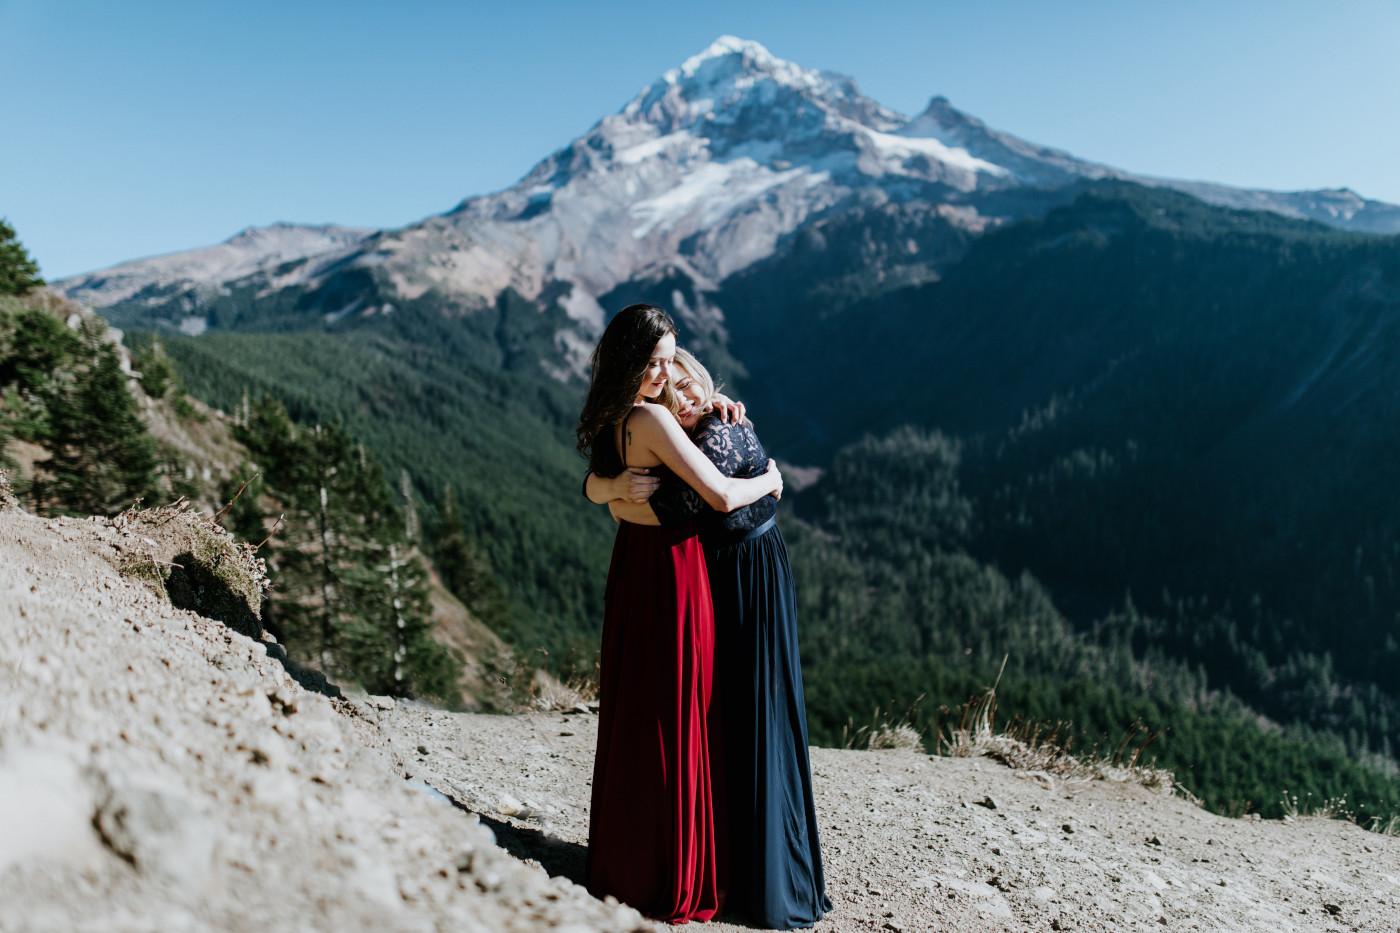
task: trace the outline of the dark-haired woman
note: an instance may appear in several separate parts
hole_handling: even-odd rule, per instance
[[[592,790],[587,879],[595,896],[612,895],[655,918],[677,923],[713,918],[722,904],[726,878],[719,838],[726,823],[715,812],[723,789],[711,758],[710,731],[719,718],[712,706],[713,610],[702,546],[690,526],[652,527],[620,523],[608,575],[600,665],[599,733]],[[622,310],[609,324],[593,354],[591,385],[578,423],[578,448],[589,458],[591,474],[614,478],[632,466],[673,474],[718,510],[727,512],[782,490],[781,476],[771,462],[761,475],[743,480],[724,476],[690,441],[666,407],[646,403],[666,393],[675,353],[675,326],[664,310],[637,304]]]
[[[590,499],[608,502],[614,517],[640,524],[695,524],[704,545],[714,607],[716,632],[715,693],[722,712],[721,730],[726,776],[730,873],[729,904],[747,919],[767,928],[786,929],[811,926],[832,908],[826,895],[810,771],[804,698],[796,628],[795,593],[786,547],[774,520],[776,502],[769,497],[723,515],[709,508],[692,490],[675,483],[661,483],[646,504],[638,504],[653,488],[638,478],[611,481],[589,480]],[[765,466],[767,457],[751,426],[740,418],[729,424],[709,412],[717,394],[709,372],[689,352],[677,350],[673,388],[678,422],[693,434],[693,441],[726,475],[749,475]]]

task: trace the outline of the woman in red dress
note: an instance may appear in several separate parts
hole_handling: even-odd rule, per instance
[[[692,526],[650,527],[621,522],[618,529],[607,581],[600,667],[599,733],[592,790],[587,875],[589,889],[597,896],[612,895],[655,918],[675,923],[711,919],[721,907],[725,885],[722,851],[722,776],[718,772],[718,706],[712,702],[713,609],[703,550]],[[665,481],[668,473],[695,489],[712,508],[727,512],[782,490],[782,478],[770,460],[764,474],[746,480],[724,476],[690,441],[666,407],[647,404],[666,393],[676,346],[675,326],[664,310],[635,304],[622,310],[609,324],[593,354],[591,384],[578,424],[578,447],[589,459],[591,473],[614,478],[630,466],[650,468]]]

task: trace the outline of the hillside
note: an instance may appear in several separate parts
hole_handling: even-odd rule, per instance
[[[296,514],[286,460],[296,460],[291,472],[303,470],[331,451],[325,442],[312,451],[284,426],[269,449],[251,450],[258,438],[244,424],[189,397],[175,367],[157,340],[133,338],[130,347],[97,316],[41,287],[19,296],[0,296],[0,468],[6,468],[21,502],[38,514],[119,514],[136,503],[171,503],[220,520],[258,548],[276,578],[262,608],[265,624],[288,638],[288,646],[302,662],[311,657],[295,619],[299,588],[305,596],[309,551],[324,551],[325,540],[308,542],[308,516]],[[322,481],[339,495],[347,479],[359,479],[360,503],[350,523],[361,525],[376,508],[402,537],[396,542],[404,579],[423,583],[410,594],[416,614],[410,616],[427,637],[423,645],[444,644],[453,654],[435,696],[456,708],[499,709],[515,703],[509,681],[518,667],[513,653],[477,614],[462,604],[403,534],[404,520],[382,475],[361,467],[376,466],[333,430],[313,433],[324,440],[341,438],[342,480]],[[367,679],[378,658],[394,654],[393,640],[380,637],[355,677]],[[352,612],[360,625],[381,600],[367,593]],[[368,569],[360,558],[336,582],[345,590]],[[336,541],[363,540],[346,526]],[[401,493],[401,507],[411,513],[415,505]]]
[[[413,341],[367,330],[330,334],[212,334],[196,339],[167,339],[166,344],[195,394],[232,411],[246,394],[256,399],[265,394],[284,401],[293,420],[305,425],[340,423],[383,457],[388,476],[408,470],[416,497],[438,509],[449,484],[459,499],[464,530],[488,558],[485,573],[499,579],[509,599],[510,615],[498,631],[529,654],[542,647],[562,660],[571,650],[590,666],[604,579],[594,569],[606,563],[612,524],[604,511],[588,506],[577,490],[586,469],[567,438],[575,416],[573,391],[551,379],[534,377],[496,359],[479,359],[460,324],[439,322],[424,314],[420,339]],[[503,330],[513,312],[508,304],[499,313]]]
[[[37,518],[0,505],[0,788],[0,928],[19,931],[128,928],[256,930],[649,930],[631,909],[597,902],[575,885],[584,837],[594,721],[587,713],[494,717],[453,714],[378,698],[307,691],[280,660],[279,649],[168,603],[113,566],[109,541],[122,533],[104,520]],[[1346,822],[1307,817],[1284,822],[1225,819],[1142,785],[1015,771],[988,758],[933,758],[908,751],[816,750],[813,761],[833,913],[817,930],[969,930],[1070,929],[1393,930],[1400,921],[1400,837],[1367,833]],[[748,929],[724,917],[716,930]]]
[[[1383,481],[1395,458],[1396,347],[1400,346],[1400,240],[1335,231],[1266,214],[1225,211],[1167,192],[1113,186],[1087,193],[1046,216],[988,234],[942,280],[851,301],[822,292],[803,253],[737,281],[722,299],[753,323],[732,333],[752,373],[741,389],[768,418],[773,449],[801,451],[821,463],[866,433],[884,436],[900,424],[919,424],[961,441],[960,488],[974,517],[963,540],[969,552],[1013,575],[1029,570],[1082,631],[1130,603],[1156,621],[1133,636],[1138,651],[1156,650],[1203,668],[1212,684],[1232,690],[1274,719],[1346,737],[1351,751],[1392,759],[1400,746],[1395,615],[1400,603],[1395,550],[1400,514]],[[842,493],[819,485],[797,497],[797,513],[820,521],[823,498]],[[844,269],[861,245],[830,235],[821,258]],[[828,387],[863,383],[866,392],[829,394]],[[897,347],[890,376],[882,379],[883,354]],[[789,402],[817,397],[825,402],[804,412]],[[792,300],[773,300],[789,282]]]

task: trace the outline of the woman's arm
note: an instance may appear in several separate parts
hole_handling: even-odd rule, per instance
[[[614,500],[623,500],[634,503],[645,503],[655,490],[660,478],[648,474],[648,468],[631,467],[611,479],[600,477],[590,472],[586,478],[585,493],[589,500],[597,504],[606,504]]]
[[[722,512],[728,512],[771,494],[780,499],[783,486],[781,474],[770,459],[767,472],[757,477],[742,479],[724,476],[706,456],[696,448],[672,416],[658,406],[642,406],[634,411],[625,442],[629,445],[629,457],[645,457],[648,453],[667,465],[680,479],[699,493],[712,508]]]

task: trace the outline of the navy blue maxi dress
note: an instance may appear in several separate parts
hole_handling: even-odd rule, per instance
[[[693,490],[678,481],[664,479],[650,503],[666,527],[694,520],[705,551],[715,618],[714,695],[720,704],[729,822],[730,860],[728,904],[767,928],[784,929],[811,926],[832,908],[825,890],[811,780],[803,688],[797,638],[794,585],[785,543],[775,523],[776,500],[770,496],[726,515],[709,508]],[[766,454],[750,426],[707,417],[692,432],[696,443],[726,476],[759,476],[766,468]]]

